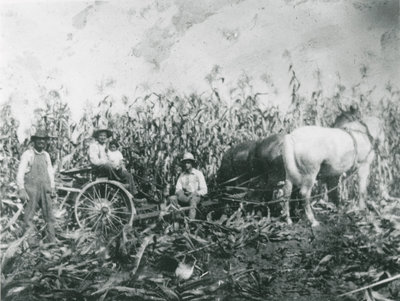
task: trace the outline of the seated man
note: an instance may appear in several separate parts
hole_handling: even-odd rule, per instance
[[[181,162],[183,166],[183,171],[180,175],[177,181],[175,195],[170,198],[171,202],[178,203],[183,206],[190,205],[189,218],[195,220],[196,214],[197,205],[201,197],[207,194],[207,187],[204,176],[200,170],[194,168],[196,161],[191,153],[185,153]]]
[[[95,174],[99,177],[106,177],[112,180],[116,180],[128,184],[128,190],[132,195],[136,195],[137,191],[136,186],[134,182],[133,177],[126,169],[118,168],[114,168],[111,163],[107,154],[107,150],[106,145],[107,139],[112,136],[112,131],[105,129],[99,129],[94,132],[93,137],[97,140],[89,146],[89,159],[92,166]]]

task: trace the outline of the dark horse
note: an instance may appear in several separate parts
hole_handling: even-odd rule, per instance
[[[227,185],[231,186],[240,185],[248,180],[252,177],[252,166],[248,165],[249,159],[249,155],[254,149],[256,145],[256,141],[246,141],[231,147],[225,153],[222,159],[220,168],[218,169],[217,176],[217,183],[222,186]]]
[[[355,169],[358,175],[359,197],[359,209],[364,209],[370,166],[375,157],[376,146],[384,142],[384,133],[381,121],[375,117],[367,117],[360,120],[350,118],[351,114],[347,113],[337,117],[333,128],[327,128],[316,126],[306,126],[298,128],[289,134],[285,135],[282,149],[282,153],[286,175],[285,186],[285,200],[289,199],[293,186],[297,186],[300,190],[300,194],[305,200],[305,212],[312,226],[319,226],[318,222],[315,218],[310,205],[311,191],[318,175],[328,183],[328,191],[334,189],[338,184],[339,179],[342,174]],[[287,222],[292,223],[289,212],[289,202],[286,201],[285,210]]]
[[[281,150],[284,135],[280,134],[275,134],[259,141],[249,141],[241,143],[229,149],[224,155],[219,169],[217,175],[217,182],[221,185],[239,185],[256,176],[261,176],[266,183],[265,190],[265,195],[268,200],[272,198],[273,189],[277,186],[278,182],[286,180],[283,165],[283,160],[281,154]]]

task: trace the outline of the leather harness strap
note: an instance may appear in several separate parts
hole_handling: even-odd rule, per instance
[[[363,131],[351,129],[345,126],[341,127],[342,131],[343,130],[350,135],[353,141],[355,152],[354,158],[354,162],[352,168],[358,168],[356,167],[360,164],[357,164],[358,150],[357,143],[354,134],[354,132],[359,132],[367,136],[371,144],[371,149],[367,155],[364,161],[360,162],[362,163],[365,162],[368,158],[369,154],[377,148],[378,140],[374,139],[367,125],[364,121],[360,120],[357,121],[365,128],[366,132],[361,132]]]
[[[366,130],[366,132],[368,139],[369,139],[372,146],[372,148],[376,148],[377,146],[377,144],[378,142],[376,138],[375,140],[371,133],[368,126],[367,125],[364,121],[360,120],[359,121],[361,125],[363,125]]]
[[[341,129],[345,131],[345,132],[349,134],[352,139],[355,152],[354,153],[353,164],[351,169],[356,168],[357,168],[358,148],[357,143],[355,137],[353,133],[350,129],[346,127],[342,127]]]

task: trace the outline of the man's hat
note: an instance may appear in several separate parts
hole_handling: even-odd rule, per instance
[[[95,130],[93,134],[93,137],[97,138],[100,133],[104,132],[106,133],[108,138],[112,136],[112,131],[106,128],[100,128],[96,130]]]
[[[31,136],[31,140],[37,139],[40,138],[48,139],[50,138],[47,132],[48,131],[46,131],[42,129],[38,129],[35,134]]]
[[[181,161],[183,164],[186,161],[192,161],[194,164],[196,161],[194,157],[190,152],[186,152],[183,157]]]

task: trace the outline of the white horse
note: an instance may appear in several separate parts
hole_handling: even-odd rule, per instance
[[[327,128],[315,126],[300,127],[289,134],[285,135],[282,152],[286,175],[284,194],[286,200],[285,207],[287,222],[292,223],[289,212],[289,200],[293,185],[300,189],[300,193],[305,202],[305,210],[307,217],[313,226],[318,226],[319,222],[315,219],[310,203],[312,189],[318,175],[327,183],[330,199],[337,193],[336,188],[340,177],[343,173],[354,169],[358,172],[359,190],[359,209],[365,209],[365,203],[370,167],[375,157],[376,146],[384,142],[384,134],[382,122],[376,117],[365,118],[361,121],[354,121],[342,115],[335,122],[335,128]]]

